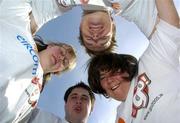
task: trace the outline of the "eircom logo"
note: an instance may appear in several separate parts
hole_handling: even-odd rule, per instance
[[[34,62],[32,71],[32,75],[36,75],[37,70],[39,63],[39,59],[34,50],[32,46],[31,47],[31,43],[30,45],[27,40],[20,35],[17,35],[17,38],[20,43],[24,46],[25,46],[25,47],[31,56],[33,61]]]

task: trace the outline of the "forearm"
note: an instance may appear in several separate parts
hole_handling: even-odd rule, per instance
[[[36,23],[33,15],[31,11],[30,16],[30,22],[31,32],[33,36],[36,32],[38,28],[37,24]]]
[[[173,1],[174,0],[156,0],[156,4],[158,12],[158,14],[160,18],[168,23],[177,27],[180,27],[179,21],[179,17]]]
[[[60,5],[66,7],[71,6],[84,5],[88,5],[86,4],[91,5],[101,5],[99,6],[104,5],[105,5],[104,1],[102,0],[57,0],[57,1]]]
[[[129,7],[122,11],[121,16],[130,21],[133,21],[138,27],[145,35],[146,37],[150,37],[150,36],[152,33],[157,21],[157,10],[155,0],[134,0]],[[124,8],[123,6],[122,8]]]

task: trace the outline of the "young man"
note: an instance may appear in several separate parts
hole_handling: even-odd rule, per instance
[[[116,123],[157,123],[161,122],[168,123],[168,122],[179,123],[180,119],[178,116],[180,115],[180,110],[179,105],[180,101],[179,92],[180,88],[179,79],[180,72],[179,67],[180,29],[179,21],[179,17],[177,13],[172,0],[156,0],[156,4],[158,11],[158,15],[160,19],[151,37],[150,42],[148,47],[141,57],[138,62],[135,58],[129,55],[123,55],[112,53],[101,55],[95,57],[91,60],[88,72],[88,81],[92,90],[96,93],[105,95],[107,97],[111,97],[122,102],[118,109]]]
[[[65,120],[70,123],[87,123],[88,118],[93,109],[95,100],[95,97],[91,89],[85,84],[81,82],[81,83],[76,84],[76,85],[71,87],[68,89],[67,90],[64,96],[65,106]]]
[[[105,52],[109,52],[113,50],[115,45],[116,45],[115,35],[116,31],[115,29],[115,25],[112,18],[112,14],[114,13],[117,15],[121,16],[129,21],[133,21],[140,29],[145,35],[148,38],[150,38],[158,19],[157,18],[157,9],[155,5],[155,0],[106,0],[104,1],[105,7],[102,3],[101,7],[97,7],[95,6],[92,10],[92,7],[84,7],[84,15],[83,15],[80,27],[80,40],[81,44],[85,47],[88,54],[93,55],[101,54]]]
[[[94,94],[88,86],[82,82],[68,88],[66,91],[64,95],[65,106],[65,119],[61,119],[52,114],[45,112],[39,109],[35,109],[33,112],[29,121],[31,123],[42,123],[40,122],[47,123],[51,123],[49,122],[58,123],[87,123],[88,118],[93,109],[95,100],[95,96]]]

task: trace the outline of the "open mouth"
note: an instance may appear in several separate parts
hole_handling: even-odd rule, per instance
[[[82,112],[81,111],[81,107],[75,107],[74,110],[78,113]]]
[[[112,91],[116,90],[120,85],[120,83],[116,85],[111,88]]]

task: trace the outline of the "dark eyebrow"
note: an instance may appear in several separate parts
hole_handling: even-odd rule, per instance
[[[89,98],[89,96],[84,94],[81,96],[88,98]]]
[[[74,96],[79,95],[77,93],[74,93],[70,94],[70,96]]]
[[[73,93],[69,96],[77,96],[79,94],[77,93]],[[87,98],[89,98],[89,96],[85,94],[80,95]]]
[[[112,74],[110,71],[105,71],[107,72],[101,72],[100,75],[100,80],[104,79],[105,78],[107,77],[105,76],[107,73]]]
[[[100,74],[100,80],[104,79],[105,77],[105,75],[104,74]]]

